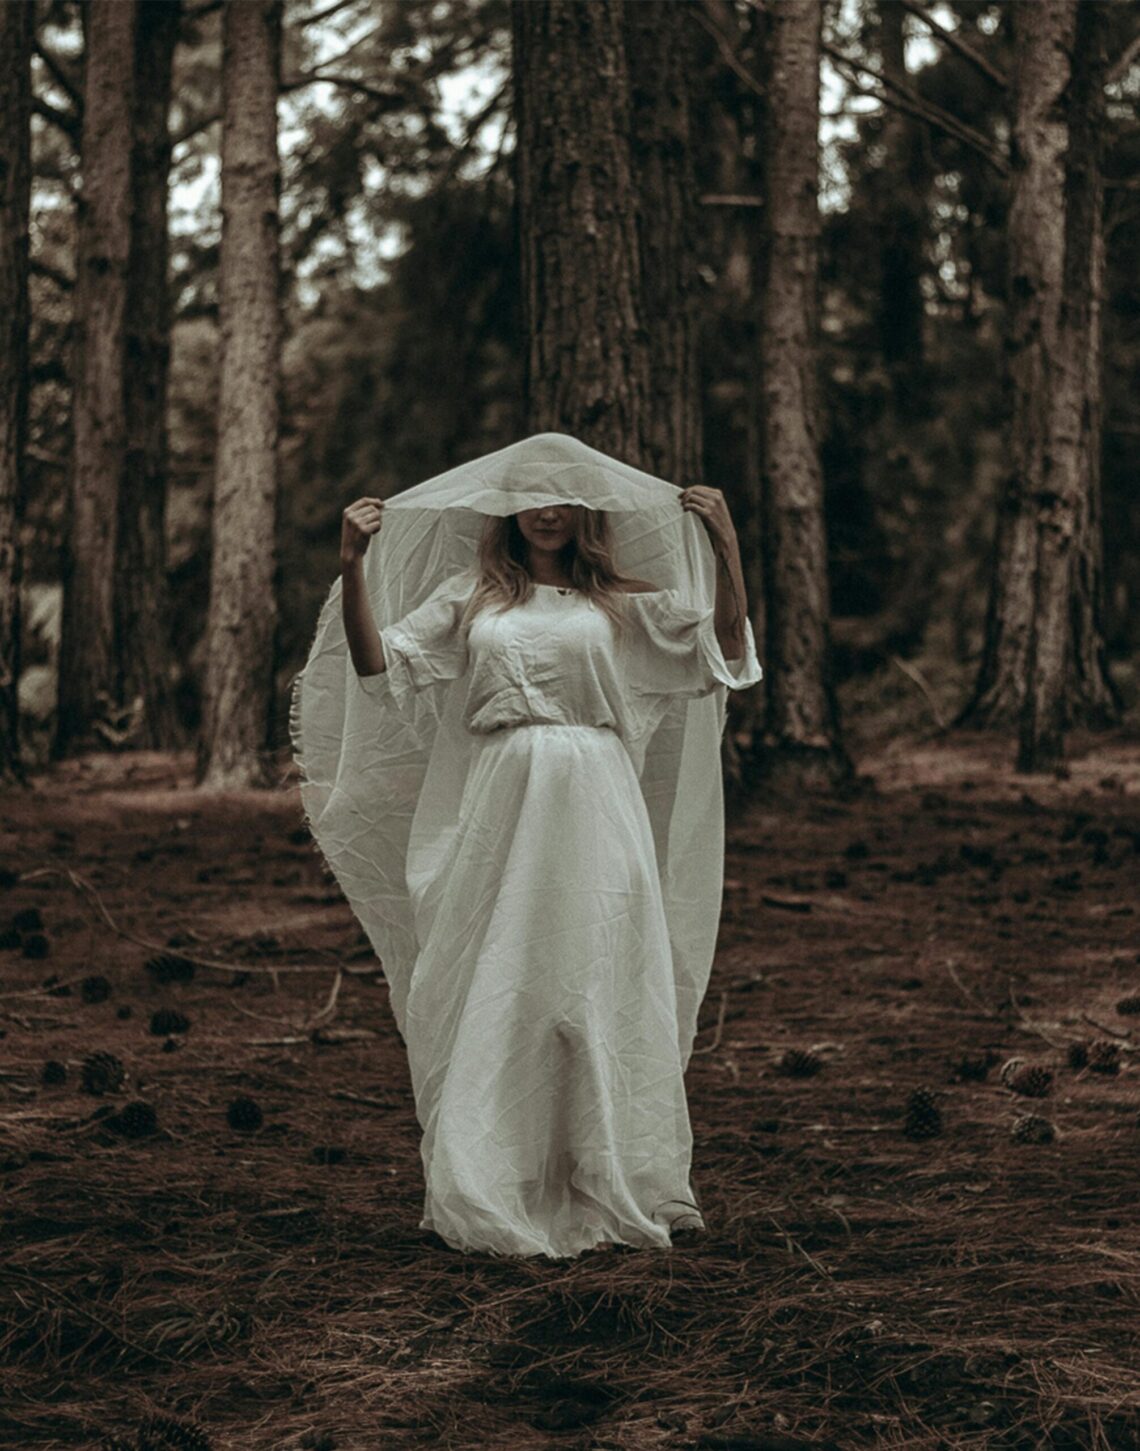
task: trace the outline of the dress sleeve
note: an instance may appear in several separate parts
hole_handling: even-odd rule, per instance
[[[751,621],[745,620],[745,649],[740,657],[727,662],[715,632],[715,610],[683,604],[674,590],[660,590],[630,594],[630,628],[626,652],[626,678],[629,688],[641,696],[700,697],[711,693],[719,683],[733,689],[744,689],[760,681],[763,673],[757,657]]]
[[[356,677],[367,694],[378,694],[388,690],[398,704],[411,694],[435,682],[453,679],[462,674],[466,666],[466,642],[459,629],[460,615],[475,583],[468,574],[457,574],[442,581],[430,595],[413,610],[379,631],[386,668],[378,673]]]

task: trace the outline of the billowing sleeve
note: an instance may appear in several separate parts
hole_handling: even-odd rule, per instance
[[[684,604],[673,590],[660,590],[629,594],[631,616],[626,648],[625,681],[631,690],[641,697],[699,697],[711,693],[718,683],[733,689],[744,689],[760,681],[763,673],[757,655],[751,622],[745,619],[745,648],[739,659],[726,660],[715,631],[714,610]]]
[[[459,628],[460,616],[475,582],[468,572],[448,577],[413,610],[380,630],[381,645],[386,667],[384,671],[357,677],[362,688],[371,695],[389,691],[397,704],[431,683],[457,678],[466,667],[466,641]]]

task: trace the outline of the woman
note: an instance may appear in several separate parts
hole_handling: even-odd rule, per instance
[[[370,540],[382,548],[398,510],[447,493],[437,480],[389,500],[362,498],[344,510],[339,605],[348,673],[340,758],[310,818],[316,837],[381,953],[412,1075],[427,1190],[422,1223],[456,1248],[563,1258],[606,1243],[668,1247],[673,1227],[703,1225],[690,1182],[692,1140],[683,1080],[709,963],[710,878],[686,850],[685,805],[708,828],[711,762],[686,763],[687,707],[759,680],[735,533],[721,492],[701,486],[679,491],[557,435],[542,435],[467,468],[465,502],[448,531],[436,517],[430,555],[423,555],[422,518],[378,569],[431,557],[434,587],[414,608],[398,613],[367,575]],[[686,603],[684,590],[617,566],[614,519],[628,559],[654,559],[677,582],[709,564],[672,514],[700,519],[719,561],[712,607]],[[385,790],[363,755],[346,771],[344,753],[367,736],[365,700],[375,706],[374,725],[405,731],[382,750]],[[370,882],[368,862],[382,862],[390,833],[399,836],[405,896]],[[414,756],[420,750],[410,786],[398,774]],[[306,731],[297,720],[302,766]]]

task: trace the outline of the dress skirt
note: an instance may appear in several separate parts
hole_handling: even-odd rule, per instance
[[[667,1248],[670,1226],[702,1224],[690,1181],[692,1147],[670,944],[650,822],[633,763],[619,735],[605,726],[535,722],[476,735],[455,829],[429,878],[408,879],[419,950],[407,995],[406,1028],[426,1187],[422,1228],[433,1229],[452,1247],[512,1255],[572,1256],[606,1240]]]

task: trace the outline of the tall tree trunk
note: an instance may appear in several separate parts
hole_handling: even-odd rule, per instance
[[[212,558],[203,733],[199,753],[199,782],[209,788],[234,789],[267,783],[265,756],[272,730],[276,640],[275,547],[280,352],[278,207],[279,171],[276,110],[281,42],[281,0],[226,0],[223,27],[223,82],[220,413],[212,528]]]
[[[35,15],[33,0],[10,0],[0,7],[0,780],[21,777],[18,688],[21,660],[21,613],[22,555],[20,535],[24,509],[27,414],[28,314],[28,273],[30,174],[31,57]]]
[[[1102,209],[1101,151],[1104,122],[1105,47],[1103,10],[1099,4],[1078,5],[1068,104],[1068,146],[1065,165],[1063,274],[1055,354],[1046,373],[1047,435],[1040,489],[1033,501],[1036,520],[1036,564],[1026,699],[1021,719],[1018,770],[1052,770],[1063,758],[1063,729],[1071,722],[1066,695],[1082,672],[1093,671],[1092,689],[1104,689],[1102,632],[1096,605],[1101,591],[1099,561],[1099,341]],[[1101,700],[1102,709],[1111,706],[1107,690]],[[1086,634],[1082,640],[1077,628],[1083,622]]]
[[[684,487],[703,482],[701,421],[694,307],[694,249],[695,180],[691,160],[688,32],[696,20],[690,0],[641,0],[626,6],[626,47],[630,82],[632,178],[636,197],[642,308],[649,349],[649,406],[642,426],[648,469]]]
[[[1089,25],[1094,29],[1102,7],[1073,0],[1015,0],[1010,9],[1014,36],[1014,120],[1007,248],[1007,384],[1009,427],[1009,473],[998,506],[994,565],[978,681],[958,723],[978,727],[1007,727],[1017,723],[1054,741],[1041,758],[1059,748],[1060,720],[1101,724],[1115,716],[1119,704],[1108,675],[1102,631],[1101,503],[1099,499],[1099,298],[1103,273],[1099,165],[1088,160],[1098,146],[1102,100],[1072,63],[1079,42],[1083,65],[1089,65]],[[1057,651],[1052,636],[1060,626],[1055,593],[1063,574],[1068,578],[1066,612],[1073,621],[1059,701],[1045,702],[1055,689],[1037,681],[1032,724],[1024,724],[1028,683]],[[1079,425],[1086,475],[1072,499],[1065,491],[1073,419],[1063,423],[1078,376],[1083,390]],[[1066,513],[1076,511],[1075,544],[1059,544],[1071,535]],[[1047,565],[1049,583],[1037,579],[1038,561]],[[1029,656],[1035,629],[1039,635],[1037,660]],[[1069,85],[1086,98],[1073,107]],[[1074,566],[1059,570],[1060,549]],[[1037,621],[1038,607],[1053,613]]]
[[[87,32],[75,312],[76,358],[68,520],[63,559],[64,591],[59,676],[59,701],[55,750],[58,755],[94,741],[97,724],[116,710],[114,587],[119,492],[126,447],[123,377],[125,303],[131,226],[130,158],[135,0],[91,0],[85,12]]]
[[[914,119],[889,105],[884,110],[882,139],[885,161],[875,178],[879,191],[876,221],[880,229],[880,280],[877,321],[881,353],[897,389],[905,394],[908,378],[922,362],[924,305],[921,284],[926,213],[919,133]],[[884,76],[904,88],[911,84],[905,61],[904,7],[895,0],[878,0],[879,44]],[[906,396],[895,400],[905,407]]]
[[[159,747],[172,744],[175,726],[168,676],[167,626],[168,618],[164,546],[167,449],[166,403],[170,334],[167,211],[171,145],[168,123],[173,58],[180,22],[180,0],[139,6],[134,58],[135,81],[132,160],[132,211],[124,384],[127,425],[125,464],[120,494],[116,567],[116,618],[120,700],[137,704],[138,716],[132,739],[138,745]]]
[[[642,451],[647,429],[649,382],[648,348],[641,323],[639,249],[630,158],[630,99],[623,29],[623,0],[542,0],[512,0],[517,135],[516,156],[525,327],[527,332],[527,416],[530,429],[564,431],[636,465],[649,464]]]
[[[764,136],[768,245],[761,306],[762,385],[764,409],[765,574],[768,624],[766,658],[769,678],[766,762],[773,773],[790,781],[830,783],[850,775],[851,767],[839,739],[838,713],[830,678],[829,595],[820,459],[817,369],[817,141],[821,8],[816,0],[786,0],[770,9],[768,98]]]

